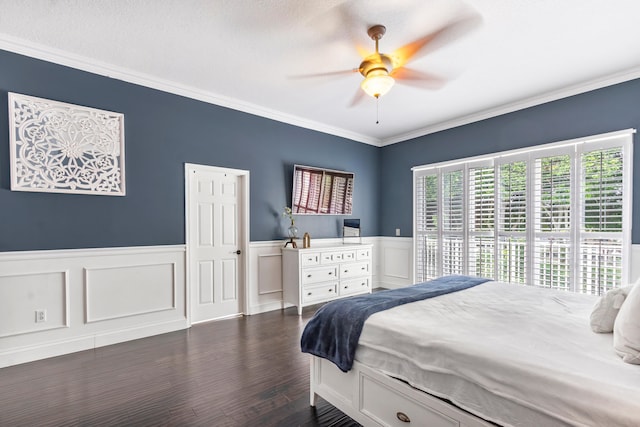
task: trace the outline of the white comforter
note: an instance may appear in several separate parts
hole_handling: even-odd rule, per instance
[[[591,296],[493,282],[489,282],[467,290],[405,305],[374,314],[365,322],[355,360],[408,382],[415,387],[452,401],[459,406],[481,417],[503,425],[525,426],[576,425],[603,426],[640,426],[640,366],[623,363],[613,350],[611,334],[595,334],[589,328],[589,315],[596,299]]]

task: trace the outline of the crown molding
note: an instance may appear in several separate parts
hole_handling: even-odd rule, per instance
[[[277,121],[371,145],[380,146],[380,139],[361,134],[282,112],[202,90],[128,69],[67,52],[0,33],[0,49],[99,75],[174,94]]]
[[[635,79],[640,78],[640,67],[636,67],[631,69],[595,79],[511,103],[489,109],[476,113],[442,122],[409,132],[384,139],[380,142],[379,146],[386,146],[464,125],[498,116],[579,94]]]
[[[379,147],[390,145],[505,114],[612,85],[635,79],[640,77],[640,67],[635,68],[578,84],[454,119],[445,121],[387,138],[381,139],[325,124],[239,100],[159,78],[153,76],[42,45],[7,35],[0,34],[0,49],[91,73],[174,94],[296,126]]]

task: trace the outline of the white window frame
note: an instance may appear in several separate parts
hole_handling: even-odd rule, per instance
[[[536,232],[530,218],[534,218],[534,209],[535,195],[533,189],[535,176],[534,163],[537,158],[559,155],[570,154],[572,160],[571,175],[571,225],[569,235],[572,247],[578,248],[582,234],[580,228],[580,214],[583,208],[583,202],[580,198],[578,189],[581,181],[581,170],[577,166],[582,153],[615,147],[623,147],[623,204],[622,219],[623,223],[622,236],[622,287],[629,283],[630,273],[633,182],[633,136],[635,128],[602,134],[480,156],[413,167],[413,254],[417,257],[420,234],[417,229],[417,181],[421,176],[437,174],[440,192],[442,188],[442,174],[447,171],[463,169],[464,183],[463,193],[466,201],[463,209],[464,221],[463,233],[464,239],[464,274],[468,274],[469,266],[469,240],[470,236],[468,218],[468,189],[469,169],[490,165],[494,167],[496,179],[495,196],[496,204],[498,200],[498,169],[500,165],[524,160],[527,164],[526,202],[527,220],[526,234],[527,248],[526,283],[531,285],[533,276],[533,254]],[[438,275],[442,274],[441,250],[443,237],[441,203],[438,201],[438,239],[440,250],[437,265]],[[571,271],[571,290],[576,290],[579,266],[578,262],[574,262]],[[499,215],[496,209],[494,217],[496,223],[494,227],[495,247],[497,248],[499,236],[497,221]],[[413,282],[418,281],[418,263],[414,261]],[[495,255],[494,276],[498,273],[498,259]],[[572,261],[577,260],[578,254],[573,250]]]

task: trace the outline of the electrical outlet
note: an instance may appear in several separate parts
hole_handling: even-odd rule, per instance
[[[36,317],[36,323],[46,322],[46,310],[37,310],[35,311]]]
[[[400,228],[396,228],[395,233],[396,236],[400,236]]]

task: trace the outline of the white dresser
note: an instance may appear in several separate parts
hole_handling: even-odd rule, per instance
[[[372,260],[373,246],[369,244],[357,244],[353,245],[321,246],[303,249],[297,248],[283,248],[283,298],[285,302],[296,305],[301,316],[303,307],[340,298],[357,294],[370,293],[372,285]]]

